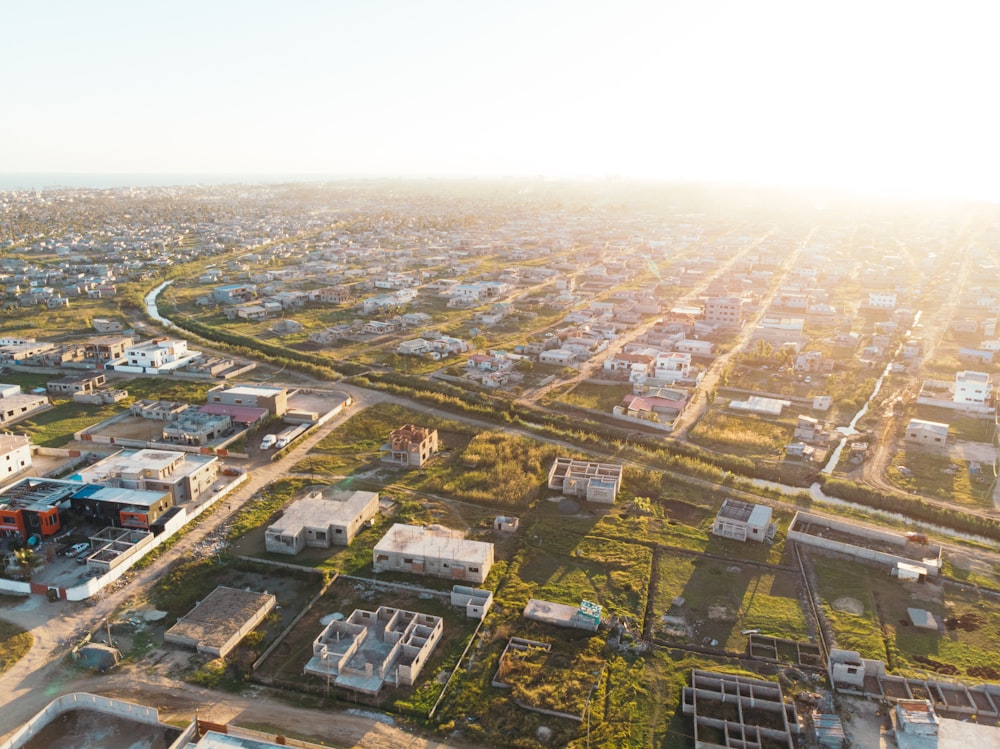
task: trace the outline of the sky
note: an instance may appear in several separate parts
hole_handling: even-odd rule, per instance
[[[385,0],[174,0],[167,2],[48,0],[42,3],[0,1],[4,62],[0,72],[0,173],[171,174],[488,177],[607,177],[837,187],[878,194],[912,194],[1000,200],[998,2],[873,0],[819,3],[811,0]]]

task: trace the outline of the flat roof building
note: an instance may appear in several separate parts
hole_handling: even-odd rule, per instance
[[[328,491],[313,491],[287,508],[281,518],[266,529],[265,536],[266,551],[295,555],[307,547],[329,548],[333,545],[349,545],[360,530],[377,515],[379,506],[379,493],[363,491],[348,492]]]
[[[373,548],[373,566],[375,572],[406,572],[414,574],[435,576],[459,581],[480,583],[484,582],[494,562],[494,548],[492,543],[464,539],[461,532],[438,526],[423,527],[396,523]]]
[[[730,498],[726,498],[713,523],[712,533],[725,538],[741,541],[753,540],[763,542],[769,542],[773,540],[776,530],[776,525],[772,521],[772,510],[769,506],[753,504]]]
[[[228,387],[223,384],[207,392],[207,403],[228,406],[241,406],[253,408],[265,408],[272,416],[279,417],[284,415],[288,409],[287,401],[288,397],[287,388],[281,387],[238,385]]]
[[[578,606],[574,606],[531,598],[523,609],[523,616],[528,619],[562,627],[579,629],[594,632],[598,630],[601,621],[602,607],[598,604],[585,600]]]
[[[199,652],[218,657],[223,657],[260,623],[277,604],[276,596],[270,594],[219,586],[167,631],[164,636],[165,641],[184,646],[193,647]]]
[[[211,488],[218,475],[219,461],[215,456],[190,454],[178,451],[145,448],[140,450],[123,450],[80,470],[69,478],[76,481],[143,490],[168,492],[176,504],[188,501],[195,501]]]

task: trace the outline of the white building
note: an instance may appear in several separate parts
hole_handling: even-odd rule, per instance
[[[494,562],[494,549],[492,543],[466,540],[461,532],[438,526],[421,527],[396,523],[373,548],[373,567],[375,572],[407,572],[420,575],[428,575],[461,581],[480,583],[484,582]]]
[[[956,373],[955,384],[954,402],[960,404],[985,405],[990,399],[992,392],[992,385],[990,375],[984,372],[972,371],[964,371]]]
[[[17,435],[3,432],[0,436],[0,479],[10,477],[30,468],[32,464],[31,445],[30,440],[27,436]]]
[[[139,343],[125,349],[125,360],[116,360],[111,367],[117,371],[149,373],[154,375],[160,371],[169,371],[179,369],[201,355],[199,351],[188,351],[187,341],[180,339],[156,338],[149,341]]]
[[[914,418],[908,422],[905,432],[905,441],[911,443],[942,446],[946,444],[949,430],[948,423],[933,422]]]
[[[866,306],[875,309],[885,309],[890,310],[895,309],[897,302],[897,294],[894,292],[869,292]]]
[[[773,540],[776,529],[776,524],[772,522],[772,509],[768,506],[752,504],[730,498],[726,498],[713,524],[712,533],[719,536],[740,541],[754,540],[761,542],[769,542]]]

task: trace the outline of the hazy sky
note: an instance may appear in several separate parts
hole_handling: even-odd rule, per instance
[[[1000,45],[996,42],[1000,5],[992,0],[974,2],[758,0],[503,0],[323,0],[233,0],[0,2],[3,49],[0,172],[186,173],[360,175],[478,175],[621,176],[849,186],[877,192],[898,189],[1000,199]]]

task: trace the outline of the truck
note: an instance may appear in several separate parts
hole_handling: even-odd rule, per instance
[[[277,439],[276,435],[272,434],[267,434],[262,438],[260,445],[260,450],[266,450],[271,448],[275,446]]]
[[[285,447],[306,431],[307,427],[306,425],[301,425],[287,428],[278,434],[275,446],[276,449],[281,449]]]

